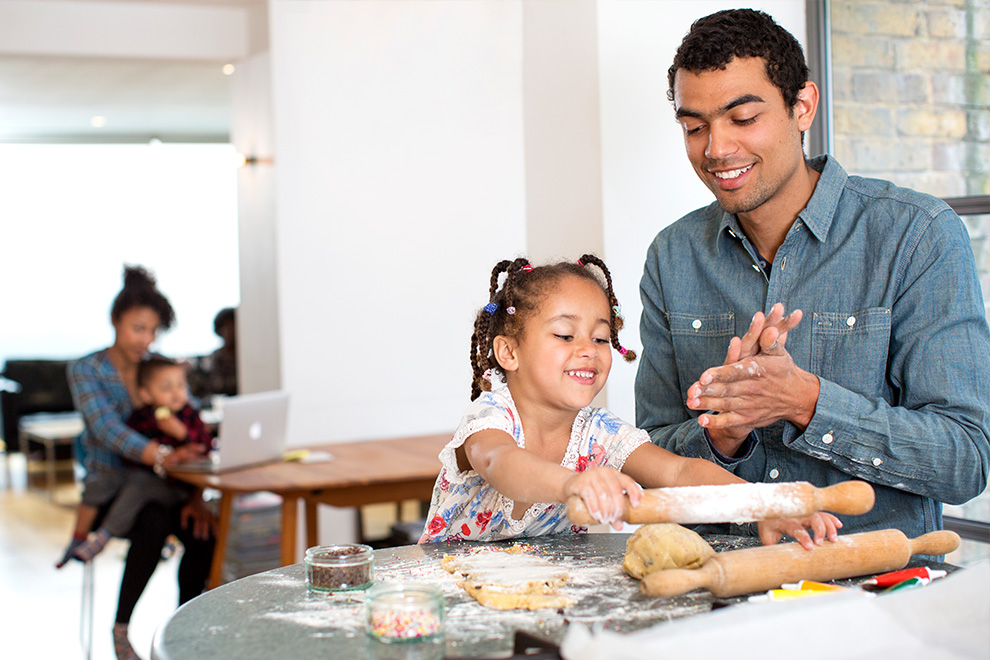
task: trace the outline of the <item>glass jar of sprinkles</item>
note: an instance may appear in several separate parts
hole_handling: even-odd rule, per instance
[[[307,587],[315,592],[334,592],[364,589],[373,583],[373,548],[362,544],[346,544],[336,545],[315,546],[306,550],[304,562],[306,567]]]
[[[426,640],[441,635],[443,631],[445,602],[442,594],[438,588],[429,585],[412,583],[387,584],[381,583],[369,590],[366,600],[366,629],[368,634],[382,642],[388,643]]]

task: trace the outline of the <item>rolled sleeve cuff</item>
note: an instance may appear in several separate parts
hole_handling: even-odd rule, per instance
[[[740,446],[735,457],[728,457],[721,453],[714,445],[707,429],[703,429],[703,433],[713,457],[717,463],[724,465],[733,465],[748,459],[752,454],[757,442],[755,431],[751,431],[748,436]]]

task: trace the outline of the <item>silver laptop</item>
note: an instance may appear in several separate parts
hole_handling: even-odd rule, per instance
[[[218,473],[282,460],[285,450],[288,404],[289,394],[283,391],[267,392],[234,396],[224,399],[222,408],[223,414],[217,438],[217,448],[201,460],[183,463],[173,469],[180,471]]]

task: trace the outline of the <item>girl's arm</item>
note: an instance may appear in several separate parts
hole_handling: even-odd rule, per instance
[[[712,462],[703,459],[682,457],[650,443],[644,443],[631,453],[623,466],[623,471],[644,485],[651,488],[706,485],[720,485],[747,482]],[[784,535],[790,536],[807,549],[811,549],[813,544],[821,544],[824,539],[837,540],[837,529],[842,527],[841,521],[830,513],[816,513],[806,518],[773,520],[758,522],[760,541],[767,545],[776,543]],[[807,532],[810,527],[814,537]]]
[[[602,522],[613,524],[618,530],[621,526],[619,519],[624,508],[626,492],[634,506],[639,503],[641,489],[631,477],[611,468],[592,468],[584,472],[575,472],[529,451],[518,447],[510,435],[500,430],[484,430],[471,435],[457,451],[459,468],[465,470],[472,469],[500,493],[514,502],[512,517],[518,519],[534,502],[565,502],[569,496],[580,496],[590,513]]]

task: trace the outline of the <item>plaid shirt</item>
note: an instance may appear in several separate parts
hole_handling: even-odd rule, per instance
[[[189,444],[198,444],[204,446],[208,451],[212,446],[212,436],[199,416],[199,412],[187,403],[183,408],[174,414],[186,428],[188,432],[187,438],[181,441],[160,430],[154,413],[156,406],[144,406],[133,411],[127,422],[129,426],[146,437],[160,443],[174,447]]]
[[[147,438],[126,425],[125,421],[133,411],[133,406],[126,387],[105,349],[91,354],[70,363],[67,370],[69,386],[76,409],[81,412],[86,424],[81,439],[85,452],[85,467],[87,472],[108,471],[124,465],[124,459],[139,463],[142,452],[149,442]]]

